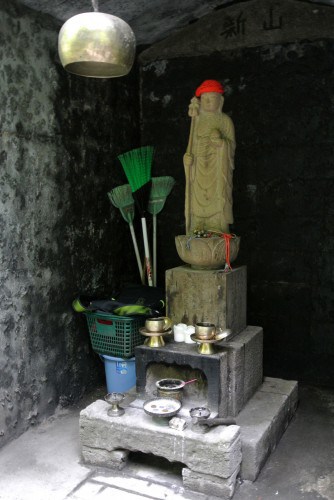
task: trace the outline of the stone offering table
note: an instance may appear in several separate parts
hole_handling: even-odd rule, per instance
[[[177,461],[187,465],[182,471],[183,483],[186,489],[226,500],[233,496],[237,476],[244,480],[255,480],[269,455],[274,450],[295,412],[298,401],[298,382],[271,378],[265,378],[263,383],[251,398],[236,418],[237,425],[215,427],[205,434],[196,434],[189,426],[183,431],[178,431],[157,423],[142,410],[143,401],[136,400],[130,403],[122,417],[114,418],[106,415],[110,405],[100,399],[80,412],[80,436],[83,460],[88,464],[117,469],[125,468],[130,451],[139,451],[164,457],[171,461]],[[182,411],[181,417],[190,423],[189,415]]]
[[[95,465],[121,469],[126,465],[127,458],[129,451],[138,451],[163,457],[172,462],[180,462],[187,466],[183,471],[183,478],[185,485],[189,482],[200,480],[208,494],[222,498],[230,498],[233,493],[242,458],[241,450],[240,427],[236,425],[215,427],[205,434],[200,434],[193,432],[188,418],[189,426],[183,431],[174,430],[167,425],[157,423],[141,409],[128,407],[122,417],[117,418],[109,417],[107,413],[109,406],[106,402],[98,400],[80,413],[80,433],[82,448],[82,454],[85,461]]]

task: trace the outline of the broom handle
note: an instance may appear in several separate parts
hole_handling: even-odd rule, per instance
[[[156,214],[153,214],[153,278],[154,286],[157,286],[157,219]]]
[[[145,284],[145,276],[141,261],[136,237],[133,224],[130,221],[129,226],[132,238],[134,248],[137,262],[138,267],[141,279],[141,283],[144,284]]]
[[[142,224],[142,228],[144,244],[145,254],[146,269],[148,281],[148,286],[153,286],[152,272],[151,265],[150,257],[148,240],[147,231],[146,219],[147,218],[143,217],[141,218]]]

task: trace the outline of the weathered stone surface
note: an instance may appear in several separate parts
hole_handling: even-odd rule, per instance
[[[261,327],[252,326],[248,326],[245,330],[238,335],[230,342],[225,344],[228,352],[228,358],[229,374],[231,381],[231,390],[235,390],[240,396],[234,399],[236,405],[242,394],[242,406],[235,409],[240,411],[243,406],[254,393],[263,381],[263,331]],[[243,373],[241,381],[241,369]],[[239,389],[241,384],[242,390]]]
[[[231,342],[227,342],[223,344],[228,356],[228,374],[229,380],[228,403],[228,416],[236,416],[263,381],[263,331],[261,327],[252,326],[248,326],[245,330],[236,336]]]
[[[0,303],[0,446],[54,412],[58,405],[69,405],[104,380],[103,365],[92,354],[87,326],[83,317],[72,312],[71,304],[78,292],[104,294],[110,286],[119,286],[119,279],[130,279],[136,272],[135,258],[123,248],[131,248],[131,238],[119,211],[110,204],[107,195],[108,190],[125,181],[120,167],[110,177],[110,159],[137,138],[136,116],[137,86],[132,78],[110,82],[74,77],[65,72],[58,62],[57,54],[58,22],[23,7],[15,1],[0,0],[0,49],[1,57],[0,80],[0,183],[1,187],[0,202]],[[110,232],[116,232],[118,236],[110,246]],[[94,244],[94,252],[86,250]]]
[[[109,405],[103,401],[97,401],[80,413],[80,435],[84,460],[90,463],[110,467],[122,467],[128,451],[140,451],[164,457],[171,461],[177,461],[183,463],[190,469],[183,472],[185,487],[224,498],[232,495],[241,460],[240,478],[254,481],[269,455],[277,445],[283,433],[296,410],[298,399],[298,382],[269,378],[265,378],[264,382],[237,417],[237,426],[220,427],[212,428],[207,434],[195,434],[189,426],[181,433],[172,429],[165,425],[158,425],[139,408],[127,408],[124,416],[118,419],[107,416]],[[203,470],[210,471],[210,475],[203,474]]]
[[[207,54],[232,50],[238,48],[295,42],[299,40],[323,38],[327,37],[332,38],[332,27],[334,20],[334,12],[330,6],[314,6],[305,2],[301,5],[293,0],[254,0],[240,5],[232,5],[209,14],[201,19],[149,48],[140,55],[141,62],[145,63],[160,59],[170,59],[182,56],[192,57],[196,54]]]
[[[277,444],[296,410],[298,397],[298,386],[297,382],[270,378],[265,378],[262,385],[239,414],[236,420],[241,429],[242,451],[242,461],[240,474],[242,479],[255,480],[266,460]]]
[[[151,394],[153,397],[153,391],[157,389],[154,384],[157,380],[170,376],[170,366],[173,366],[173,376],[183,380],[187,380],[189,376],[193,378],[198,376],[202,397],[205,390],[207,403],[213,411],[218,411],[221,416],[227,416],[227,407],[226,403],[228,396],[228,364],[227,353],[218,349],[216,354],[208,355],[199,355],[196,344],[191,344],[170,342],[163,347],[153,349],[146,346],[139,346],[135,348],[136,366],[136,380],[137,390],[139,394]],[[190,373],[189,367],[198,372],[196,373]],[[189,388],[189,398],[193,393],[192,388]],[[184,391],[184,400],[187,396],[187,391]],[[147,374],[152,375],[147,378]]]
[[[236,480],[240,470],[240,466],[236,469],[229,478],[225,479],[215,476],[198,472],[195,472],[187,468],[183,468],[182,473],[184,487],[197,492],[203,493],[209,496],[215,496],[222,500],[227,500],[233,496],[235,490]]]
[[[262,355],[263,332],[261,327],[248,326],[245,330],[234,337],[231,342],[223,342],[217,345],[217,353],[212,355],[199,355],[196,345],[171,342],[164,347],[152,349],[146,346],[137,346],[136,351],[136,366],[137,390],[139,394],[154,394],[156,381],[163,378],[178,378],[185,380],[197,377],[199,388],[196,394],[196,383],[184,390],[184,401],[191,398],[206,398],[206,403],[222,417],[236,416],[261,384],[263,380]],[[189,370],[190,367],[196,371]]]
[[[228,357],[228,388],[229,386],[228,397],[226,403],[227,411],[227,415],[232,416],[236,416],[241,410],[246,402],[245,399],[244,389],[245,385],[245,344],[236,342],[228,342],[224,347],[226,350]]]
[[[247,285],[246,266],[237,267],[231,271],[225,272],[221,270],[194,270],[187,266],[181,266],[166,271],[166,308],[167,314],[176,324],[180,322],[192,325],[198,322],[207,321],[213,323],[218,327],[231,329],[233,334],[237,334],[246,327],[246,291]]]
[[[85,451],[85,456],[94,462],[100,459],[100,450],[106,450],[110,452],[118,449],[150,453],[166,458],[171,461],[181,462],[194,471],[200,472],[207,469],[214,475],[224,478],[230,477],[241,463],[241,452],[240,429],[236,425],[225,427],[220,426],[203,435],[194,433],[188,427],[181,433],[165,425],[157,425],[152,418],[139,409],[128,407],[122,417],[118,418],[108,417],[107,412],[109,406],[106,402],[98,400],[80,413],[80,437],[82,447]],[[108,466],[108,456],[106,456],[106,466]],[[97,458],[93,457],[97,449]]]
[[[93,465],[102,466],[106,466],[113,469],[118,470],[122,470],[126,465],[128,456],[130,452],[126,450],[117,450],[109,451],[105,449],[99,449],[82,446],[82,456],[85,462]]]

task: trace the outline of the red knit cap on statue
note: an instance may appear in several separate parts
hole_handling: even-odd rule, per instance
[[[222,85],[218,81],[214,80],[205,80],[196,90],[195,95],[196,97],[200,97],[202,93],[209,92],[216,92],[222,94],[224,94],[225,91]]]

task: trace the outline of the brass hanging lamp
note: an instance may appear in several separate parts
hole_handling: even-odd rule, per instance
[[[67,72],[87,77],[100,78],[110,78],[123,76],[129,73],[133,64],[135,55],[135,37],[133,31],[127,23],[118,17],[109,14],[98,12],[98,0],[92,0],[93,12],[79,14],[72,17],[66,21],[59,32],[58,43],[58,50],[61,63]]]

